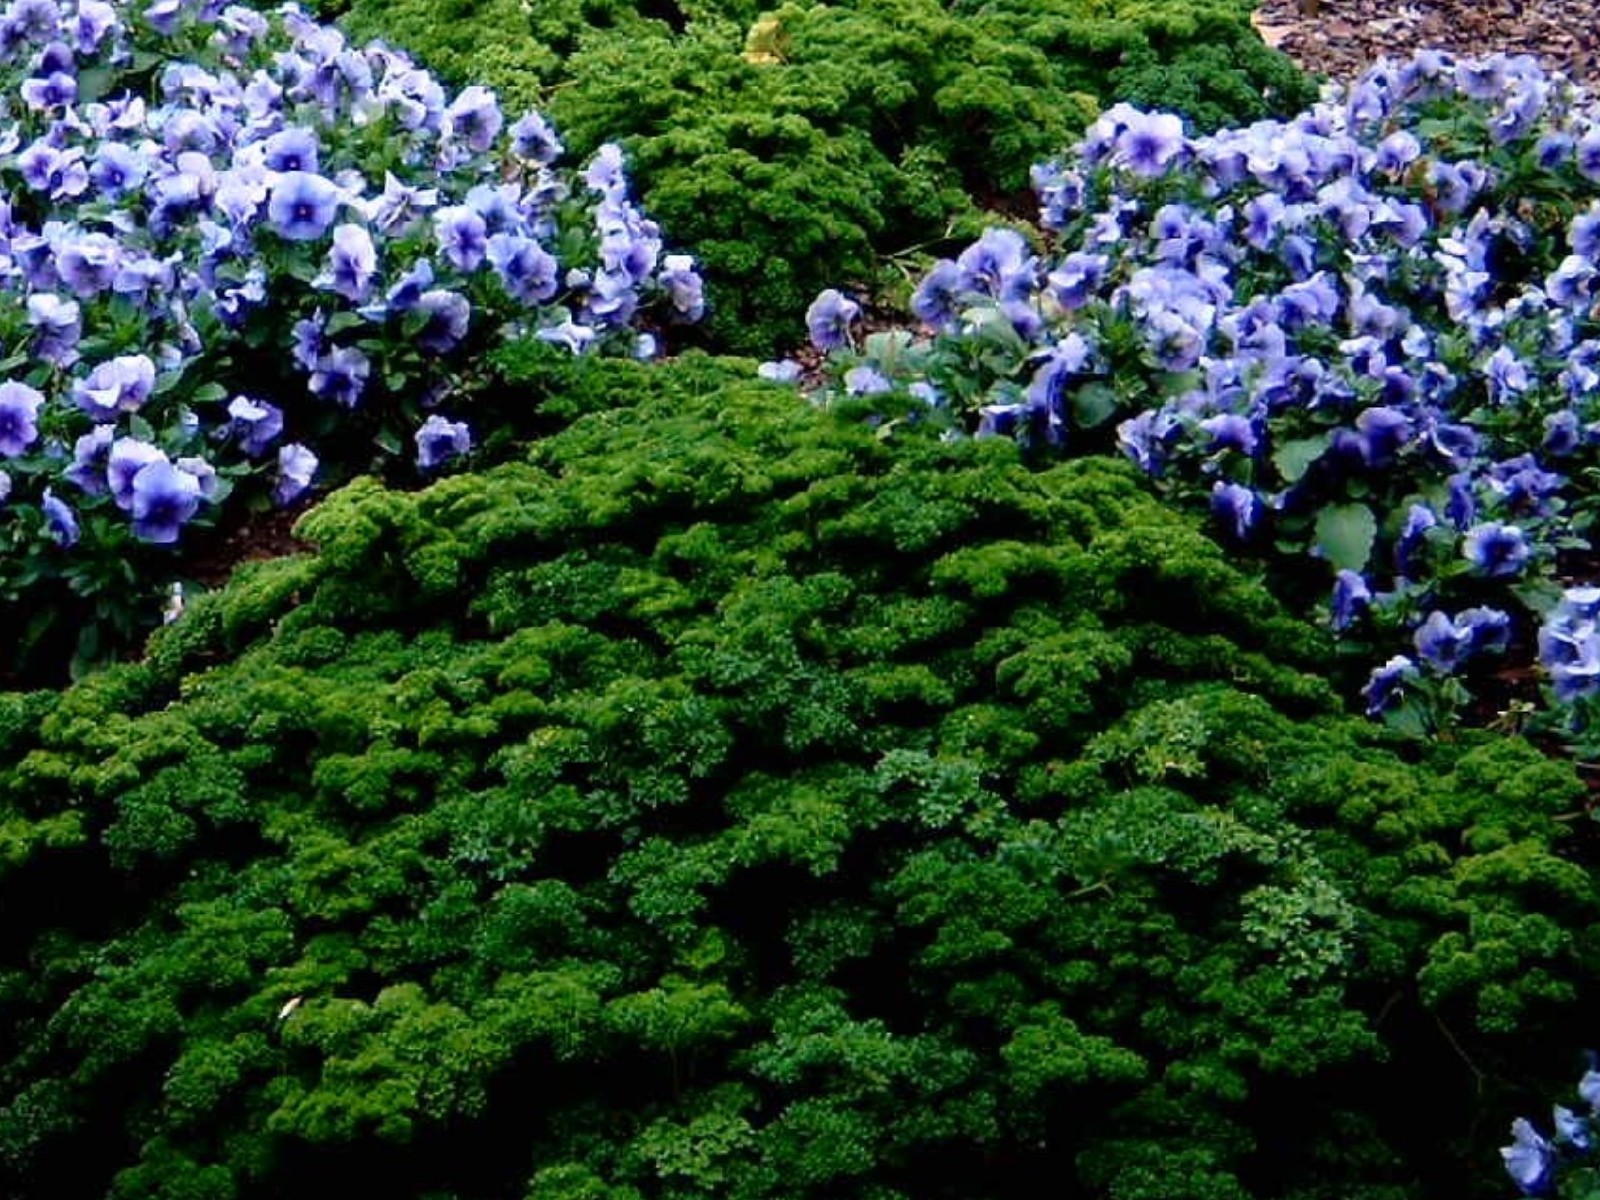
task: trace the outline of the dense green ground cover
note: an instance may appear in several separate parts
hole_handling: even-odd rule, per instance
[[[573,150],[585,155],[607,140],[620,140],[629,153],[644,205],[681,244],[700,255],[711,285],[708,334],[719,347],[766,352],[794,341],[794,317],[823,287],[874,277],[876,258],[951,238],[953,224],[972,232],[978,207],[1025,198],[1028,168],[1075,138],[1099,105],[1120,99],[1181,112],[1202,130],[1295,111],[1313,97],[1312,83],[1282,55],[1265,47],[1248,24],[1249,0],[1056,0],[946,4],[933,0],[858,0],[838,5],[791,3],[764,13],[757,0],[591,0],[525,4],[509,0],[333,0],[321,7],[356,37],[391,37],[448,77],[495,86],[514,111],[535,102],[551,114]]]
[[[317,553],[255,566],[158,637],[147,656],[63,692],[0,697],[0,1047],[0,1193],[19,1198],[332,1196],[351,1177],[385,1198],[1031,1197],[1044,1177],[1066,1196],[1387,1200],[1481,1189],[1507,1106],[1508,1078],[1564,1082],[1595,996],[1600,897],[1565,818],[1582,793],[1573,773],[1511,738],[1416,747],[1345,717],[1317,672],[1327,645],[1109,459],[1026,470],[1011,444],[879,435],[744,379],[750,364],[558,364],[511,354],[506,371],[579,419],[517,461],[407,495],[357,481],[303,522]]]

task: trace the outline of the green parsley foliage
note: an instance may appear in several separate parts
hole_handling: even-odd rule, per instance
[[[1062,1196],[1142,1200],[1377,1200],[1469,1194],[1504,1122],[1480,1119],[1529,1068],[1530,1046],[1576,1046],[1595,995],[1600,899],[1567,819],[1582,793],[1571,772],[1513,739],[1419,748],[1341,715],[1314,669],[1328,647],[1116,462],[1090,459],[1030,471],[1010,444],[879,433],[742,378],[750,365],[691,360],[661,372],[626,362],[596,363],[577,419],[514,462],[407,494],[358,480],[302,520],[314,553],[250,567],[156,638],[147,656],[59,692],[0,696],[0,1192],[9,1197],[332,1197],[352,1178],[374,1197],[555,1200],[1021,1200],[1049,1178]],[[546,358],[502,360],[536,392]]]

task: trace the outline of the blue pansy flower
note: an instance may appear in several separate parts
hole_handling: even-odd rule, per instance
[[[141,541],[157,544],[171,544],[177,541],[182,526],[194,516],[200,502],[200,482],[195,477],[163,459],[146,464],[133,476],[131,511],[134,535]]]
[[[335,219],[341,196],[339,187],[322,176],[307,172],[289,172],[282,175],[273,187],[268,203],[268,217],[274,229],[284,238],[294,241],[318,240],[325,235]]]
[[[1337,574],[1332,592],[1331,605],[1331,627],[1336,631],[1346,630],[1371,604],[1372,594],[1366,579],[1358,572],[1342,568]]]
[[[75,514],[70,506],[54,495],[51,489],[46,488],[43,493],[41,507],[47,532],[62,548],[70,548],[78,542],[80,537],[80,528]]]
[[[230,421],[228,430],[249,457],[260,457],[269,449],[271,444],[283,432],[284,422],[282,410],[271,403],[239,395],[230,400],[227,411]]]
[[[1524,533],[1519,527],[1495,522],[1486,522],[1467,530],[1462,552],[1476,572],[1495,578],[1508,577],[1518,574],[1529,559],[1531,551]]]
[[[825,353],[848,346],[850,339],[850,327],[861,315],[860,305],[835,289],[827,289],[820,293],[808,308],[805,318],[811,342],[816,349]]]
[[[45,396],[27,384],[17,381],[0,382],[0,456],[17,457],[25,453],[38,438],[37,418]]]
[[[1554,1160],[1554,1152],[1549,1142],[1540,1135],[1526,1119],[1518,1118],[1512,1125],[1513,1143],[1501,1150],[1506,1169],[1512,1180],[1525,1195],[1536,1196],[1544,1193],[1550,1181]]]
[[[1255,492],[1248,487],[1238,483],[1218,481],[1213,487],[1211,507],[1214,516],[1234,540],[1246,541],[1262,514],[1262,504]]]
[[[470,431],[464,422],[452,422],[439,415],[435,414],[430,416],[416,432],[415,437],[418,453],[417,462],[420,469],[433,470],[450,459],[468,453],[471,447]]]
[[[1366,705],[1367,716],[1375,716],[1386,710],[1402,697],[1407,684],[1419,679],[1419,672],[1414,662],[1406,656],[1396,655],[1372,672],[1362,692]]]
[[[282,506],[291,503],[308,489],[319,465],[317,457],[305,445],[293,443],[280,448],[278,459],[278,476],[274,495],[277,502]]]
[[[445,353],[454,349],[466,335],[470,323],[471,306],[467,298],[457,293],[441,289],[423,291],[415,306],[426,318],[417,335],[418,344],[425,349],[437,353]]]
[[[346,408],[353,408],[362,395],[371,369],[370,361],[360,349],[353,347],[336,347],[317,359],[308,382],[309,390],[318,397],[332,401]]]
[[[368,299],[377,269],[377,252],[369,233],[359,225],[346,223],[336,227],[333,233],[326,270],[313,281],[315,286],[334,291],[353,303],[362,303]]]

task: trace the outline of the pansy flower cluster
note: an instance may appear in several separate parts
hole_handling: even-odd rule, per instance
[[[1372,674],[1365,696],[1373,714],[1462,694],[1455,677],[1514,639],[1513,614],[1553,603],[1558,555],[1579,548],[1595,512],[1574,483],[1595,466],[1600,439],[1600,105],[1526,56],[1461,60],[1427,51],[1404,64],[1384,63],[1298,117],[1190,138],[1177,117],[1116,106],[1103,113],[1069,157],[1034,168],[1052,251],[1041,255],[1019,232],[998,228],[927,274],[910,303],[924,330],[916,340],[878,335],[857,347],[855,300],[824,292],[807,315],[812,341],[834,364],[823,399],[914,387],[928,416],[981,435],[1013,435],[1038,450],[1073,452],[1118,448],[1164,489],[1208,505],[1223,537],[1262,551],[1312,555],[1324,573],[1323,614],[1341,635],[1394,655]]]
[[[510,330],[583,351],[600,346],[650,356],[656,328],[701,316],[701,283],[689,257],[665,253],[660,230],[631,204],[619,149],[607,145],[572,184],[554,168],[562,144],[537,112],[509,121],[485,87],[450,93],[402,53],[377,43],[359,49],[291,4],[271,14],[213,0],[11,0],[0,12],[0,507],[0,593],[16,600],[40,574],[69,574],[99,555],[102,575],[118,576],[133,542],[172,543],[246,480],[286,504],[312,484],[320,453],[340,453],[356,430],[366,456],[343,465],[364,468],[375,442],[392,454],[413,439],[420,468],[430,471],[471,447],[468,426],[446,414],[459,353]],[[97,578],[87,567],[73,588],[94,592]]]
[[[1525,1118],[1518,1118],[1512,1125],[1512,1143],[1500,1150],[1507,1173],[1524,1196],[1588,1196],[1600,1178],[1593,1154],[1600,1139],[1600,1072],[1591,1068],[1582,1076],[1577,1091],[1585,1107],[1584,1112],[1557,1105],[1552,1109],[1553,1136],[1547,1137]]]

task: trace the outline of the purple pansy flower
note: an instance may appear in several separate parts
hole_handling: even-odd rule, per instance
[[[532,238],[508,233],[496,233],[488,239],[486,255],[509,296],[521,303],[531,305],[550,299],[556,293],[558,286],[559,263]]]
[[[288,172],[281,176],[273,187],[268,204],[268,217],[276,231],[286,239],[294,241],[316,240],[325,235],[335,219],[341,196],[338,186],[319,175],[307,172]]]
[[[439,209],[434,216],[435,233],[438,246],[445,259],[461,271],[468,272],[475,270],[483,260],[487,251],[487,228],[483,217],[468,206],[460,205]]]
[[[665,290],[677,319],[693,322],[699,320],[704,314],[703,280],[696,269],[694,260],[690,255],[670,254],[664,257],[658,281]]]
[[[1487,522],[1470,528],[1465,535],[1463,554],[1477,573],[1496,578],[1517,575],[1529,559],[1531,552],[1524,534],[1520,527],[1494,522]]]
[[[315,131],[301,127],[290,127],[273,134],[263,142],[264,164],[272,170],[283,173],[291,172],[317,174],[319,170],[319,141]]]
[[[23,83],[21,91],[25,103],[34,110],[41,111],[64,107],[73,103],[77,97],[77,80],[73,75],[57,71],[43,78],[30,78]]]
[[[259,457],[269,449],[271,444],[283,431],[284,423],[282,409],[265,401],[255,400],[241,395],[231,399],[227,410],[230,420],[229,431],[239,442],[245,453],[251,457]]]
[[[1540,1135],[1526,1119],[1518,1118],[1512,1125],[1513,1143],[1501,1150],[1506,1169],[1512,1180],[1525,1195],[1534,1196],[1542,1193],[1548,1183],[1555,1161],[1554,1150],[1548,1141]]]
[[[434,353],[446,353],[454,349],[465,336],[469,325],[471,306],[466,297],[454,292],[440,289],[423,292],[415,306],[426,318],[417,335],[418,344]]]
[[[177,541],[182,525],[193,517],[200,502],[200,481],[195,477],[163,459],[146,464],[133,476],[131,512],[135,537],[142,541],[157,544],[171,544]]]
[[[154,363],[143,354],[117,357],[97,365],[85,379],[75,381],[72,388],[73,398],[82,410],[97,422],[113,422],[120,414],[136,412],[147,401],[153,390],[156,374]]]
[[[1342,631],[1350,627],[1355,621],[1371,605],[1372,593],[1366,580],[1360,573],[1347,569],[1341,569],[1337,574],[1332,593],[1330,625],[1336,631]]]
[[[1247,540],[1262,514],[1262,505],[1259,498],[1251,488],[1238,483],[1218,481],[1213,487],[1211,505],[1213,515],[1232,538],[1238,542]]]
[[[355,407],[364,389],[371,370],[370,361],[362,351],[354,347],[338,347],[318,359],[310,376],[308,386],[313,394],[348,408]]]
[[[125,511],[131,509],[133,502],[133,480],[140,470],[153,463],[167,461],[167,456],[157,447],[134,437],[122,437],[114,442],[107,458],[106,479],[114,502]]]
[[[820,293],[808,308],[805,318],[813,347],[825,353],[849,345],[851,324],[860,316],[860,306],[835,289],[827,289]]]
[[[417,464],[423,470],[433,470],[452,458],[468,453],[471,447],[470,431],[464,422],[452,422],[439,415],[430,415],[414,436],[418,451]]]
[[[111,424],[98,424],[88,433],[81,436],[75,442],[73,464],[63,473],[64,477],[91,496],[106,494],[108,487],[106,479],[108,459],[116,429]]]
[[[424,214],[438,205],[438,189],[410,186],[397,179],[392,173],[386,172],[384,189],[380,195],[362,203],[363,211],[372,227],[382,233],[399,235],[408,231]]]
[[[281,505],[292,503],[309,487],[319,464],[315,455],[300,443],[293,443],[280,448],[278,459],[279,473],[274,495],[277,502]]]
[[[0,455],[10,458],[24,454],[38,438],[37,417],[44,400],[43,395],[27,384],[16,381],[0,382]]]
[[[503,118],[493,92],[483,86],[470,86],[462,91],[445,109],[443,117],[444,132],[447,137],[462,141],[475,153],[484,153],[491,147],[503,124]]]
[[[1467,656],[1472,647],[1471,630],[1460,626],[1442,611],[1434,610],[1416,631],[1413,639],[1419,659],[1444,674],[1452,673]]]
[[[368,298],[376,271],[377,256],[375,246],[368,232],[360,226],[348,223],[337,226],[333,232],[327,268],[314,282],[316,286],[334,291],[353,303],[362,303]]]
[[[1137,174],[1148,177],[1161,176],[1183,149],[1185,144],[1181,117],[1168,113],[1147,113],[1132,111],[1128,115],[1124,126],[1114,142],[1114,162]]]
[[[1366,711],[1369,716],[1375,716],[1384,711],[1403,695],[1406,685],[1419,677],[1419,672],[1414,662],[1409,657],[1397,655],[1391,658],[1382,666],[1373,670],[1362,693],[1367,705]]]
[[[102,233],[86,233],[63,244],[56,256],[56,275],[81,298],[88,299],[110,289],[121,263],[121,250],[114,239]]]
[[[68,504],[55,496],[50,488],[46,488],[43,493],[41,504],[46,530],[61,548],[70,548],[79,541],[80,531],[76,515]]]
[[[561,142],[548,122],[538,112],[528,112],[511,127],[513,153],[519,157],[543,165],[553,163],[564,150]]]

